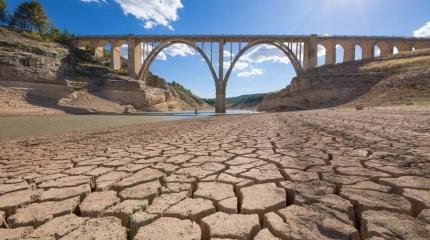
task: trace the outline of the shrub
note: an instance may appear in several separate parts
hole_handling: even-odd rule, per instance
[[[0,24],[4,24],[6,21],[6,5],[4,1],[5,0],[0,0]]]
[[[361,104],[357,105],[355,107],[356,110],[363,110],[364,108],[365,107]]]
[[[33,40],[40,41],[46,41],[49,39],[47,39],[43,36],[40,34],[36,32],[25,32],[24,30],[23,34],[24,36]]]

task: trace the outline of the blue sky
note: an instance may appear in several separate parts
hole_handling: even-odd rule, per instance
[[[226,0],[40,0],[50,18],[58,28],[67,30],[75,34],[248,34],[312,34],[369,35],[395,35],[410,36],[414,34],[422,36],[430,36],[430,0],[424,0]],[[250,50],[247,65],[235,70],[227,85],[227,96],[273,91],[283,89],[295,75],[292,67],[277,49],[269,49],[261,46]],[[207,67],[198,54],[191,52],[182,46],[177,46],[165,53],[165,58],[156,61],[151,67],[151,71],[170,81],[180,82],[201,97],[213,97],[215,93],[214,83]],[[22,0],[6,0],[9,10],[13,11]]]

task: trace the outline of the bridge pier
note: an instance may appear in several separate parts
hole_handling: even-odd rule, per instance
[[[308,40],[304,42],[304,70],[306,70],[310,68],[313,68],[317,66],[317,55],[318,49],[317,45],[318,43],[317,36],[316,34],[312,34],[308,39]]]
[[[362,48],[362,58],[365,59],[370,59],[374,57],[374,47],[373,43],[367,42],[369,41],[365,41],[361,44]]]
[[[224,78],[224,41],[220,40],[222,41],[219,41],[219,52],[218,56],[219,64],[219,69],[218,78],[216,82],[216,101],[215,112],[218,113],[226,113],[226,105],[225,101],[226,95],[225,93],[226,87],[225,85],[226,81]]]
[[[336,46],[334,42],[335,41],[332,41],[325,46],[326,49],[325,64],[335,64],[336,62]]]
[[[104,56],[104,50],[103,41],[97,41],[92,44],[94,49],[94,56],[97,58],[103,58]]]
[[[226,99],[225,88],[224,84],[217,84],[216,89],[216,97],[215,112],[218,113],[226,113]]]
[[[344,49],[344,55],[343,62],[354,61],[355,59],[355,44],[352,42],[347,42],[342,45]]]
[[[112,69],[115,70],[119,70],[121,67],[121,57],[120,52],[121,44],[117,42],[111,42],[111,53],[110,64]]]
[[[139,72],[142,65],[142,48],[140,42],[136,39],[134,35],[129,35],[127,40],[128,44],[128,72],[129,76],[133,78],[137,78]]]

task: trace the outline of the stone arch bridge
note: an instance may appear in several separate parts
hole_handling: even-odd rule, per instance
[[[155,36],[145,35],[99,36],[75,36],[74,43],[76,47],[94,50],[95,57],[103,57],[105,45],[109,44],[111,48],[110,65],[115,70],[121,69],[121,60],[120,49],[124,44],[128,44],[128,75],[144,82],[148,75],[151,64],[162,51],[171,45],[180,43],[188,46],[198,52],[208,65],[216,87],[216,104],[215,109],[217,113],[226,113],[225,100],[227,83],[235,65],[248,49],[261,44],[269,44],[281,50],[288,57],[298,76],[306,70],[317,66],[318,50],[319,45],[326,49],[325,64],[336,64],[336,48],[343,47],[343,62],[356,60],[356,48],[361,48],[362,55],[359,59],[369,59],[375,57],[375,45],[379,48],[380,56],[386,56],[394,54],[394,48],[399,52],[430,48],[430,38],[394,37],[362,36],[326,36],[312,35],[308,36],[302,35],[163,35]]]

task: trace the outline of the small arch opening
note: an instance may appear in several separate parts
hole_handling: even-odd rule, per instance
[[[381,51],[379,47],[377,46],[379,45],[375,45],[374,48],[374,52],[373,57],[380,57],[381,55]]]
[[[103,64],[104,65],[108,67],[110,66],[111,57],[112,53],[112,46],[110,42],[104,42],[103,47],[103,51],[101,60]]]
[[[119,74],[124,75],[128,75],[128,60],[127,62],[128,56],[128,45],[126,41],[118,41],[120,42],[116,42],[111,46],[109,55],[111,68],[117,72]]]
[[[325,46],[321,44],[318,44],[317,49],[318,53],[317,51],[317,66],[321,66],[327,64],[326,60],[326,56],[327,52]]]
[[[342,45],[338,44],[336,44],[336,64],[343,63],[344,61],[344,49]]]
[[[363,51],[361,46],[357,44],[354,47],[355,54],[355,58],[354,60],[358,61],[363,59]]]

